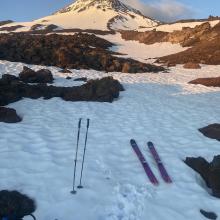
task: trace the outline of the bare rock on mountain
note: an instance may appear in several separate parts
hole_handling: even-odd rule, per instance
[[[18,34],[4,34],[0,35],[0,51],[4,51],[0,55],[0,59],[3,59],[11,61],[22,62],[30,64],[43,65],[55,66],[63,68],[76,69],[94,69],[99,71],[114,72],[121,72],[124,65],[130,66],[126,70],[130,73],[154,72],[164,71],[164,68],[159,66],[149,64],[145,64],[138,61],[114,56],[115,53],[107,49],[114,45],[108,41],[93,35],[79,33],[72,36],[67,36],[52,34],[54,35],[40,35]],[[29,78],[34,77],[33,72],[29,72]],[[40,77],[40,74],[38,74],[38,79],[34,79],[36,83]],[[50,80],[49,74],[48,76]]]
[[[211,78],[200,78],[193,80],[188,83],[192,84],[198,84],[203,85],[209,87],[220,87],[220,77],[215,77]]]

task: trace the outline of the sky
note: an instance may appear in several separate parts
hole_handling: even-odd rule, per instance
[[[147,16],[155,18],[162,21],[172,21],[185,18],[205,18],[211,15],[220,15],[220,0],[120,0],[125,3],[130,5],[138,9]],[[73,2],[73,0],[7,0],[3,0],[0,5],[0,21],[5,20],[24,21],[28,21],[32,20],[46,16],[67,5]]]

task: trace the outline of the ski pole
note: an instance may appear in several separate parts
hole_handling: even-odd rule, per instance
[[[87,119],[87,128],[85,140],[84,147],[83,157],[81,171],[80,179],[80,183],[78,187],[76,188],[82,189],[83,188],[82,183],[82,178],[84,166],[85,156],[87,144],[88,134],[89,127],[90,123],[90,119]]]
[[[75,185],[76,171],[77,162],[78,152],[79,141],[80,135],[81,124],[82,118],[80,118],[78,124],[78,129],[77,142],[76,149],[75,158],[74,162],[75,160],[74,169],[73,184],[73,190],[71,192],[72,194],[76,194]]]

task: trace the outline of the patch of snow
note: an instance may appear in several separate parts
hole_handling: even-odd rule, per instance
[[[111,48],[112,52],[113,51],[121,53],[126,55],[124,55],[120,57],[132,58],[139,61],[147,63],[151,63],[155,61],[155,58],[172,54],[177,53],[183,51],[187,49],[186,47],[184,48],[179,44],[174,44],[167,42],[160,43],[156,43],[151,45],[147,45],[143,43],[139,43],[138,41],[127,41],[121,38],[121,34],[118,33],[114,35],[109,35],[99,36],[117,45]]]

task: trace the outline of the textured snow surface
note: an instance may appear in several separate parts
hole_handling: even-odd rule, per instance
[[[210,196],[206,190],[202,179],[181,161],[187,156],[204,156],[210,161],[215,154],[219,154],[219,142],[204,137],[197,129],[215,122],[219,122],[220,109],[218,105],[220,101],[220,89],[201,86],[188,85],[187,82],[198,77],[220,76],[220,66],[205,66],[200,70],[185,70],[180,65],[171,69],[170,73],[148,74],[131,74],[113,73],[109,74],[90,70],[72,70],[73,74],[64,74],[58,73],[58,68],[50,67],[55,77],[55,85],[64,86],[80,85],[82,83],[64,79],[66,76],[96,78],[111,75],[123,84],[127,91],[121,93],[120,98],[112,103],[80,102],[66,102],[58,98],[47,100],[40,99],[36,100],[25,99],[9,105],[17,110],[18,114],[23,117],[23,122],[16,124],[8,124],[0,123],[0,174],[1,178],[0,189],[16,189],[35,198],[38,204],[38,208],[36,213],[37,219],[46,220],[50,219],[81,220],[154,220],[165,219],[170,220],[203,219],[199,212],[200,208],[213,211],[220,215],[219,207],[220,201]],[[78,118],[91,119],[83,184],[85,188],[78,191],[77,195],[70,195],[72,180]],[[151,185],[129,143],[130,138],[135,138],[160,182],[158,187]],[[165,184],[161,178],[154,162],[146,147],[146,142],[150,140],[154,142],[163,161],[174,183],[170,185]],[[8,73],[17,75],[22,69],[23,64],[0,61],[0,74]],[[83,120],[78,168],[82,160],[82,153],[86,127],[86,120]],[[37,70],[41,66],[30,66]],[[79,171],[76,176],[78,184]]]

